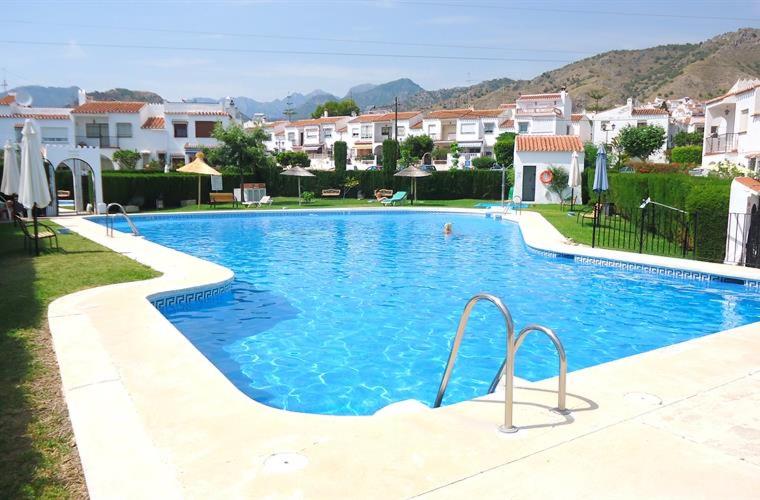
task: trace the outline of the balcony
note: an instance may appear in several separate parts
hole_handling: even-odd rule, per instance
[[[85,145],[91,147],[95,147],[116,149],[120,149],[120,141],[126,140],[130,140],[133,138],[123,138],[115,136],[85,137],[87,136],[76,136],[76,145]]]
[[[737,141],[738,139],[737,134],[731,133],[727,134],[716,134],[704,139],[704,155],[734,152],[737,151]]]

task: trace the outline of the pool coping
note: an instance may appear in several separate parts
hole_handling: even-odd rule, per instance
[[[81,217],[56,218],[57,223],[164,273],[161,277],[142,282],[90,289],[58,299],[49,308],[50,326],[61,371],[64,390],[91,496],[136,496],[161,494],[168,497],[199,496],[218,491],[209,479],[196,477],[204,460],[187,458],[189,450],[177,451],[182,445],[160,434],[166,430],[193,429],[193,420],[178,422],[172,407],[157,409],[161,402],[145,373],[162,374],[154,385],[170,384],[163,378],[172,378],[157,364],[161,358],[150,353],[140,355],[140,345],[173,353],[176,370],[215,389],[205,396],[263,421],[303,421],[338,433],[351,426],[366,430],[377,425],[407,425],[420,420],[433,429],[443,416],[459,422],[474,415],[478,423],[486,413],[492,419],[493,410],[473,412],[473,401],[433,410],[393,408],[381,415],[366,417],[331,417],[299,414],[268,408],[244,396],[211,365],[148,301],[183,294],[201,298],[208,290],[228,287],[234,275],[226,268],[120,232],[113,238],[105,237],[105,227]],[[538,251],[673,270],[689,280],[688,273],[704,273],[737,279],[757,281],[760,273],[721,264],[691,263],[678,259],[596,249],[566,244],[560,233],[539,214],[532,212],[503,215],[505,221],[518,222],[525,244]],[[725,336],[729,344],[738,337],[745,341],[759,331],[760,322],[570,373],[568,386],[596,371],[616,372],[615,367],[634,365],[679,352],[699,350],[702,345],[720,343]],[[463,209],[413,208],[417,211],[473,214],[484,215],[484,210]],[[161,393],[163,398],[180,397],[197,402],[191,394],[185,394],[181,387],[171,386],[178,394]],[[378,211],[377,208],[340,209],[307,209],[316,212]],[[273,494],[284,485],[267,476]],[[551,388],[551,379],[526,386]],[[120,437],[114,441],[113,422],[120,422]],[[115,327],[111,316],[116,316],[125,323]],[[126,485],[124,477],[141,478]],[[410,482],[399,492],[408,496]],[[419,490],[437,491],[420,483]],[[251,213],[243,210],[221,214]],[[280,212],[259,210],[261,214]],[[411,210],[407,207],[386,210]],[[193,216],[189,213],[171,216]]]

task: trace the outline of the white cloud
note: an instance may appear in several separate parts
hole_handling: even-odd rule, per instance
[[[82,59],[86,57],[86,54],[82,47],[74,40],[70,40],[63,48],[63,58],[68,59]]]

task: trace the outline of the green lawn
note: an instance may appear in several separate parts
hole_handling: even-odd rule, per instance
[[[373,208],[383,208],[383,204],[376,202],[370,202],[367,200],[358,200],[354,198],[340,199],[342,198],[317,198],[312,202],[307,204],[305,203],[299,206],[297,197],[275,197],[273,204],[269,207],[261,207],[264,208],[278,208],[299,209],[354,207]],[[444,207],[473,208],[475,204],[484,202],[489,203],[497,203],[493,200],[460,199],[456,200],[419,200],[413,206],[426,207]],[[219,204],[214,207],[210,205],[206,204],[201,205],[199,209],[197,205],[178,208],[173,208],[161,210],[163,212],[181,212],[203,210],[216,210],[233,209],[232,203],[226,204]],[[405,202],[403,206],[411,206],[409,202]],[[255,210],[257,209],[254,205],[250,210]],[[240,209],[245,208],[239,206]]]
[[[544,216],[562,235],[578,243],[591,246],[592,242],[593,230],[592,223],[588,220],[581,224],[575,215],[569,215],[569,206],[561,210],[560,205],[534,205],[529,210],[537,212]],[[648,239],[653,248],[645,248],[643,253],[648,254],[676,257],[682,257],[681,252],[672,245],[668,246],[668,241],[660,236]],[[625,235],[626,241],[638,241],[638,236],[628,227]],[[597,244],[598,247],[632,251],[637,251],[635,245],[627,248]],[[618,237],[622,241],[623,233],[621,232]]]
[[[62,393],[60,377],[47,324],[47,306],[54,299],[79,290],[114,283],[146,279],[158,274],[152,270],[74,234],[59,235],[61,250],[57,252],[46,251],[39,257],[30,257],[23,249],[21,233],[10,224],[0,224],[0,285],[3,289],[0,328],[0,488],[0,498],[80,498],[86,496],[84,480]]]

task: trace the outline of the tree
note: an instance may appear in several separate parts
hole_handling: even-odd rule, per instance
[[[457,142],[453,142],[450,146],[451,162],[452,163],[450,168],[453,170],[457,169],[459,166],[460,150],[459,146]]]
[[[549,192],[557,195],[561,203],[562,200],[562,194],[568,186],[569,178],[569,172],[561,167],[552,166],[548,169],[552,174],[552,180],[546,187]]]
[[[249,173],[258,174],[259,170],[272,164],[271,158],[267,153],[264,143],[269,135],[260,127],[248,131],[244,130],[241,126],[233,123],[226,128],[218,122],[211,135],[220,142],[217,147],[206,149],[207,160],[213,165],[219,166],[239,174],[241,194],[243,192],[244,174]]]
[[[408,136],[401,144],[402,157],[405,151],[407,151],[410,157],[416,161],[421,160],[425,154],[430,153],[433,151],[434,144],[432,139],[426,135],[422,135],[418,136]]]
[[[382,144],[382,165],[385,179],[388,186],[392,186],[393,182],[393,177],[397,169],[398,151],[398,143],[392,139],[385,139]]]
[[[292,167],[296,166],[304,168],[308,168],[310,165],[310,159],[306,153],[301,151],[284,151],[276,154],[276,160],[279,165],[285,167]]]
[[[681,131],[676,134],[673,139],[674,146],[678,147],[685,146],[702,146],[703,142],[703,137],[702,133],[698,132],[689,132]]]
[[[128,170],[134,170],[136,167],[138,161],[140,160],[141,156],[137,151],[131,150],[119,150],[113,153],[113,160],[117,162],[121,169]]]
[[[630,157],[636,157],[646,161],[654,152],[658,150],[665,144],[666,136],[666,132],[662,127],[650,125],[640,127],[629,125],[622,129],[616,138],[623,151]]]
[[[600,109],[599,101],[608,95],[600,89],[594,89],[587,92],[587,96],[595,101],[594,110],[595,112],[599,112],[601,108]]]
[[[343,200],[350,190],[360,185],[360,183],[358,178],[352,176],[348,176],[342,184],[343,188]]]
[[[335,171],[341,178],[345,176],[348,153],[347,152],[347,146],[346,142],[342,141],[336,141],[333,146],[333,154],[335,166]]]
[[[398,163],[403,168],[407,168],[418,160],[418,158],[413,157],[409,149],[403,148],[403,145],[402,145],[400,157]]]
[[[344,99],[339,101],[328,101],[317,106],[311,116],[316,119],[322,117],[327,110],[327,116],[348,116],[352,114],[360,114],[360,108],[353,99]]]
[[[512,166],[514,162],[514,151],[516,134],[511,132],[504,132],[498,136],[493,148],[495,157],[497,162],[506,167]]]
[[[598,147],[591,142],[586,142],[584,145],[584,168],[595,168],[597,153],[598,155]]]

